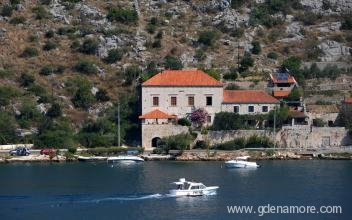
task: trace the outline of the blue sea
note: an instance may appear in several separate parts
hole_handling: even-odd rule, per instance
[[[104,162],[94,163],[28,163],[0,164],[0,219],[86,219],[217,219],[351,219],[352,213],[352,161],[312,160],[305,161],[260,161],[262,167],[257,169],[229,169],[224,167],[222,162],[190,162],[168,161],[148,161],[144,163],[124,165],[120,164],[111,165]],[[188,197],[176,198],[169,195],[167,191],[173,187],[170,183],[182,177],[201,182],[208,186],[216,185],[220,187],[216,195],[210,195],[202,197]],[[337,211],[343,213],[303,213],[271,213],[279,206],[283,207],[296,206],[302,211],[308,206],[313,206],[318,212],[323,206],[323,211],[328,212]],[[234,206],[241,207],[252,207],[252,213],[229,213],[229,208]],[[332,209],[339,206],[338,210]]]

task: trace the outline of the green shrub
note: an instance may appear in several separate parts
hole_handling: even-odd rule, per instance
[[[19,96],[20,95],[19,91],[16,90],[10,87],[4,86],[0,86],[0,106],[5,106],[9,104],[10,104],[11,99]]]
[[[51,107],[48,110],[46,114],[49,117],[53,118],[60,117],[62,115],[62,111],[60,105],[57,103],[53,103]]]
[[[246,143],[246,139],[244,138],[237,138],[230,141],[215,145],[215,148],[219,150],[236,150],[245,148]]]
[[[7,17],[11,17],[14,9],[15,8],[11,5],[5,5],[2,7],[1,14],[2,16]]]
[[[50,65],[45,65],[47,66],[42,67],[39,73],[41,75],[47,76],[52,74],[54,71],[54,67]]]
[[[48,51],[54,49],[55,49],[59,46],[58,45],[56,42],[52,41],[46,41],[44,47],[43,45],[43,50]]]
[[[20,84],[22,87],[26,87],[30,86],[34,83],[35,79],[33,75],[30,75],[26,73],[22,73],[19,79]]]
[[[296,17],[295,15],[295,20],[303,22],[304,25],[315,25],[317,22],[321,17],[321,15],[318,15],[313,12],[309,11],[305,11],[305,12],[298,13]]]
[[[208,149],[209,147],[209,143],[206,141],[202,140],[198,140],[193,148],[196,149]]]
[[[176,57],[169,55],[167,55],[164,59],[165,67],[166,69],[177,70],[181,70],[183,67],[183,65],[180,59]]]
[[[18,140],[18,138],[16,134],[16,126],[17,128],[16,122],[13,116],[4,111],[0,111],[0,132],[1,136],[0,140],[0,144],[16,143],[16,140]]]
[[[40,5],[35,7],[31,10],[36,14],[36,17],[34,17],[38,20],[40,20],[45,19],[49,17],[49,12],[42,6]]]
[[[45,38],[53,38],[55,34],[56,33],[52,30],[48,30],[45,34]]]
[[[205,73],[217,80],[220,80],[221,76],[220,77],[220,72],[218,70],[214,69],[208,69],[204,70]]]
[[[99,43],[96,39],[94,39],[88,38],[90,39],[86,39],[80,47],[79,51],[86,54],[94,54],[96,53],[98,49]]]
[[[95,100],[95,98],[91,92],[91,87],[82,86],[77,90],[72,99],[72,101],[75,107],[80,108],[87,109],[92,105]]]
[[[261,50],[261,46],[259,42],[257,41],[253,41],[252,44],[253,49],[252,47],[252,53],[255,54],[260,54]]]
[[[38,56],[39,55],[39,51],[35,48],[31,47],[26,47],[21,56],[25,58]]]
[[[186,118],[182,118],[178,119],[177,123],[180,125],[185,126],[191,126],[191,122]]]
[[[115,63],[116,61],[120,61],[122,58],[124,54],[124,50],[120,49],[112,49],[108,51],[108,56],[103,60],[107,63]]]
[[[107,91],[103,89],[99,89],[99,91],[95,94],[95,98],[99,101],[105,102],[110,100],[110,98],[107,93]]]
[[[9,21],[9,23],[14,25],[21,24],[25,24],[26,20],[26,18],[22,16],[18,16],[13,18]]]
[[[178,135],[166,137],[161,139],[160,146],[167,152],[170,150],[184,150],[188,148],[193,140],[193,138],[191,135],[187,134],[178,134]]]
[[[237,68],[231,67],[233,68],[230,68],[229,72],[228,72],[223,75],[223,78],[226,80],[236,80],[238,76],[237,72]]]
[[[267,55],[268,58],[276,60],[278,58],[278,54],[274,52],[269,52]]]
[[[214,45],[216,40],[218,36],[218,34],[214,31],[204,31],[199,33],[198,42],[205,45],[206,46],[212,46]]]
[[[134,10],[119,8],[110,8],[107,15],[107,19],[112,22],[113,21],[115,21],[126,24],[131,23],[136,23],[138,20],[138,15],[136,11]]]
[[[128,66],[124,71],[125,83],[123,84],[127,85],[131,85],[141,74],[142,76],[142,70],[138,67],[140,66],[132,65],[130,66]]]
[[[327,124],[326,123],[323,119],[319,118],[315,118],[317,119],[313,119],[313,126],[319,127],[323,127]]]
[[[248,68],[253,66],[254,65],[254,61],[250,54],[246,53],[242,59],[241,58],[239,72],[244,72],[248,70]]]
[[[231,1],[231,8],[235,9],[239,9],[239,8],[243,7],[243,6],[246,2],[246,0],[235,0]]]
[[[232,84],[228,84],[225,88],[227,90],[240,90],[241,89],[240,86],[236,85],[238,84],[230,83]]]
[[[94,62],[87,60],[80,60],[75,64],[74,69],[78,72],[89,75],[96,74],[98,72],[98,68],[96,66]]]
[[[195,55],[195,59],[197,59],[199,61],[203,61],[205,60],[207,56],[204,50],[205,49],[197,49]]]
[[[12,75],[12,71],[11,71],[8,69],[4,69],[0,68],[0,78],[4,78],[8,77]]]

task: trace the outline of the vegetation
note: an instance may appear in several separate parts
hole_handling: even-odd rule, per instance
[[[206,46],[212,46],[214,45],[217,38],[217,33],[213,31],[204,31],[199,33],[198,42]]]
[[[178,134],[180,135],[171,136],[164,138],[162,138],[160,143],[159,146],[161,146],[162,150],[167,153],[170,151],[168,150],[185,150],[188,148],[189,150],[190,145],[193,140],[193,138],[191,135],[187,134]]]
[[[176,57],[169,55],[167,55],[164,59],[165,64],[164,64],[166,69],[177,70],[179,70],[183,68],[183,65],[180,59]]]
[[[96,74],[98,71],[97,67],[94,62],[87,60],[80,60],[75,64],[74,69],[78,72],[89,75]]]
[[[31,47],[26,47],[21,56],[25,58],[34,57],[39,55],[39,51],[35,48]]]
[[[272,142],[271,139],[266,136],[258,136],[254,135],[247,138],[236,138],[230,141],[216,145],[214,147],[215,149],[224,150],[236,150],[246,148],[270,148],[274,146],[273,140]]]
[[[134,10],[127,9],[121,8],[110,8],[107,15],[107,19],[110,21],[115,21],[126,24],[132,23],[136,23],[138,20],[138,15],[136,11]]]

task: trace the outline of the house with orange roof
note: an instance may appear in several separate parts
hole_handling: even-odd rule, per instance
[[[224,90],[223,95],[222,112],[232,112],[240,114],[265,114],[272,110],[274,110],[276,105],[277,107],[280,103],[280,101],[263,91],[247,90]]]
[[[235,112],[239,114],[264,114],[274,109],[274,107],[279,105],[279,101],[263,91],[242,90],[224,90],[222,83],[200,70],[166,70],[157,74],[148,80],[141,84],[142,97],[141,95],[142,113],[139,117],[141,121],[142,131],[142,146],[146,149],[150,149],[157,146],[161,138],[189,131],[187,127],[178,125],[174,122],[181,118],[188,118],[193,111],[202,108],[208,113],[206,124],[210,125],[213,123],[216,113],[223,112]]]
[[[268,89],[271,94],[276,98],[280,99],[288,97],[292,90],[296,87],[298,87],[298,83],[292,75],[291,76],[287,70],[284,71],[280,71],[275,74],[270,74],[270,79],[268,85]]]

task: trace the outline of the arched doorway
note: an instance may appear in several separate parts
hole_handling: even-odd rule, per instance
[[[159,146],[160,148],[159,144],[160,146],[161,138],[159,137],[154,137],[152,140],[152,147],[158,148]]]

